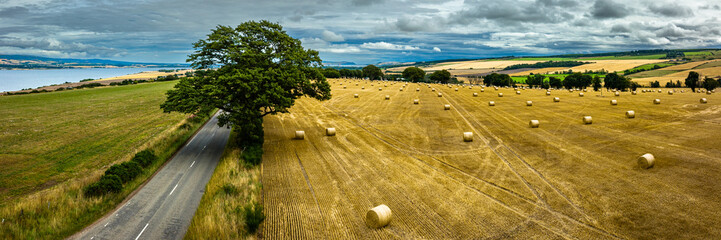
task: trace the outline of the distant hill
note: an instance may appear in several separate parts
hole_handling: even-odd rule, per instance
[[[35,56],[21,55],[0,55],[0,69],[46,69],[69,68],[100,67],[151,67],[174,68],[187,68],[191,66],[188,64],[151,63],[128,62],[102,59],[82,59],[60,58],[52,58]]]

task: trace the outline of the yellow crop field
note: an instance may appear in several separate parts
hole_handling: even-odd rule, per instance
[[[689,72],[694,71],[700,74],[700,78],[702,79],[705,77],[713,77],[715,78],[721,76],[721,67],[711,67],[707,68],[692,69],[678,72],[659,77],[639,78],[634,78],[633,81],[641,84],[648,85],[648,83],[655,81],[659,81],[662,85],[669,81],[679,81],[679,80],[683,83],[688,76]]]
[[[518,64],[531,64],[536,63],[541,61],[500,61],[478,60],[473,61],[451,62],[421,68],[427,71],[433,71],[447,69],[445,70],[452,69],[491,69],[493,68],[498,69],[502,69],[508,66]]]
[[[166,76],[174,74],[177,74],[181,76],[188,72],[192,70],[180,70],[180,71],[169,73],[157,71],[152,71],[144,72],[133,74],[126,75],[107,78],[100,79],[96,80],[96,81],[127,79],[154,79],[160,76]]]
[[[535,73],[548,74],[553,73],[557,71],[566,71],[571,70],[575,72],[595,71],[604,70],[611,72],[621,72],[625,70],[630,69],[642,65],[651,63],[655,63],[667,61],[668,60],[654,59],[636,59],[634,60],[590,60],[586,62],[593,62],[591,63],[569,68],[549,68],[535,69],[527,71],[511,74],[517,76],[521,76],[528,75],[531,73]]]
[[[588,92],[581,98],[577,92],[553,91],[548,97],[544,90],[522,90],[485,88],[451,87],[441,85],[409,84],[401,91],[402,83],[343,80],[332,80],[333,99],[323,102],[300,98],[289,114],[269,116],[264,120],[265,138],[262,174],[264,212],[267,218],[260,228],[262,238],[275,239],[469,239],[494,238],[535,239],[657,239],[720,238],[721,185],[717,184],[721,171],[721,139],[716,136],[721,130],[721,98],[718,94],[680,93],[623,93],[616,97],[607,92]],[[367,210],[381,204],[387,205],[393,211],[390,225],[372,230],[363,222]],[[636,158],[646,153],[654,154],[656,161],[652,168],[640,169]],[[292,139],[296,130],[305,130],[305,140]],[[336,136],[325,136],[325,128],[336,128]],[[464,132],[473,132],[473,141],[464,142]],[[531,129],[528,125],[530,120],[539,120],[540,127]],[[583,116],[593,116],[592,124],[583,124]],[[635,110],[635,118],[626,118],[625,112]],[[709,99],[707,104],[698,103],[701,97]],[[662,104],[653,104],[653,99],[660,99]],[[611,99],[617,100],[617,105],[608,104]]]
[[[662,69],[667,70],[685,70],[692,69],[694,68],[712,61],[698,61],[696,62],[691,62],[683,64],[676,65],[674,66],[670,66]]]

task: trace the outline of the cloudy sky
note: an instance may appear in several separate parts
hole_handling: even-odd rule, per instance
[[[268,20],[281,23],[290,35],[302,40],[304,46],[320,51],[323,61],[350,61],[360,64],[394,61],[419,61],[440,59],[603,52],[641,49],[700,48],[721,48],[721,3],[717,0],[633,0],[530,0],[508,1],[464,0],[300,0],[265,0],[261,1],[229,0],[0,0],[0,54],[24,54],[54,57],[93,58],[149,62],[183,62],[192,50],[192,43],[205,36],[217,25],[235,25],[248,20]]]

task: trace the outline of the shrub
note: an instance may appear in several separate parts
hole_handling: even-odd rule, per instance
[[[131,160],[132,161],[138,163],[138,165],[144,168],[147,167],[153,163],[157,158],[153,152],[147,149],[137,153],[136,154]]]
[[[253,166],[257,165],[262,161],[262,157],[263,153],[262,145],[256,144],[255,145],[251,145],[246,147],[244,151],[242,152],[241,157],[245,162],[247,164],[251,166]]]
[[[105,175],[113,175],[118,176],[121,180],[122,183],[126,183],[132,179],[132,176],[128,171],[124,165],[120,164],[115,164],[105,171]]]
[[[227,183],[220,188],[220,192],[227,194],[225,195],[237,196],[240,192],[240,190],[235,185],[228,183]]]
[[[138,163],[132,161],[122,162],[121,166],[124,167],[127,173],[130,178],[128,181],[129,181],[135,178],[142,173],[142,169]]]
[[[89,185],[84,189],[84,193],[86,197],[93,197],[100,196],[104,195],[108,193],[116,193],[122,191],[122,183],[120,177],[110,174],[112,175],[106,175],[102,176],[98,182],[93,183]]]
[[[244,207],[244,217],[246,225],[248,232],[252,234],[255,233],[261,223],[264,221],[265,217],[263,213],[263,206],[255,202],[249,204]]]

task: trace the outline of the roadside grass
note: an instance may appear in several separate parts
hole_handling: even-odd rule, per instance
[[[206,190],[184,239],[255,239],[256,235],[248,232],[245,218],[249,206],[262,202],[261,165],[253,166],[244,162],[241,157],[242,149],[233,145],[236,133],[231,133],[230,140],[212,177],[206,186]]]
[[[204,123],[204,119],[190,121],[180,114],[164,114],[157,106],[164,97],[163,92],[171,88],[175,82],[157,83],[30,95],[0,97],[0,130],[3,134],[0,143],[3,168],[2,175],[4,189],[22,185],[26,187],[15,191],[3,191],[0,217],[4,220],[0,226],[0,239],[56,239],[68,237],[91,223],[113,209],[146,180]],[[110,165],[129,160],[137,151],[150,149],[161,159],[150,166],[137,178],[125,184],[121,192],[96,198],[85,198],[82,193],[84,187],[97,180]],[[46,187],[34,185],[44,179],[54,182]],[[8,156],[13,157],[14,161],[8,161]]]

